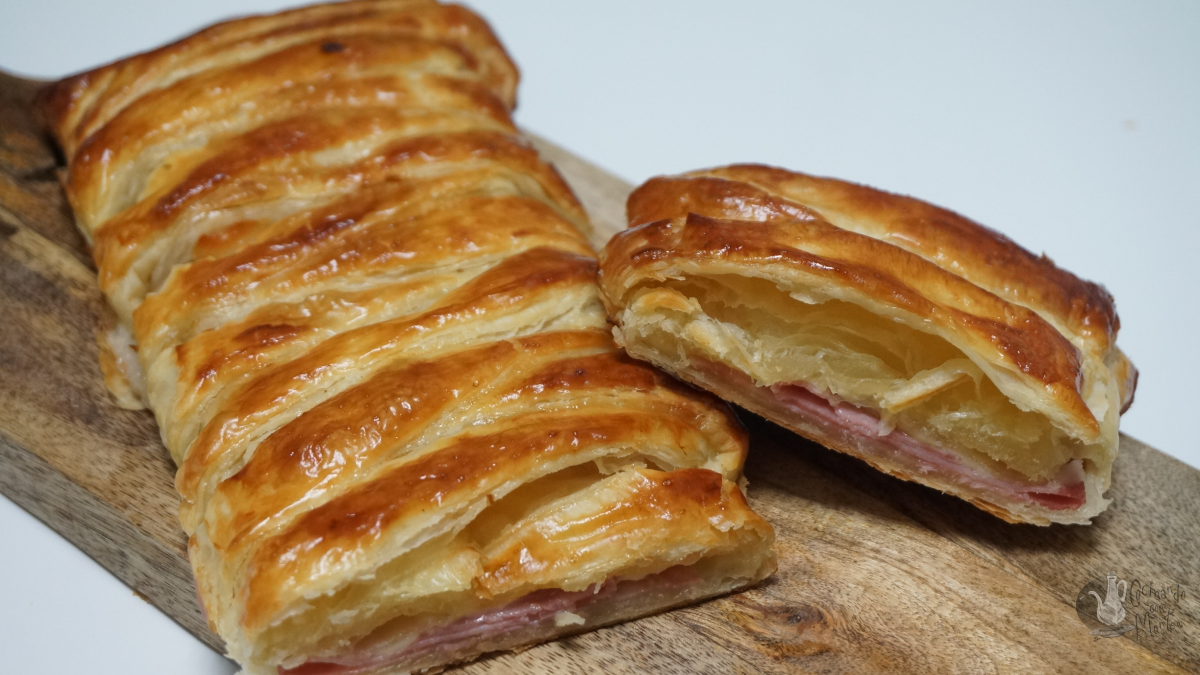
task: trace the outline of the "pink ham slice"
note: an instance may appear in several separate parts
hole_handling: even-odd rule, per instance
[[[768,409],[780,410],[805,418],[831,436],[841,435],[851,441],[851,445],[874,455],[896,461],[916,473],[931,474],[962,486],[991,493],[1001,500],[1034,503],[1055,511],[1079,509],[1086,501],[1082,460],[1067,462],[1053,479],[1037,484],[1008,472],[1004,475],[967,464],[954,455],[896,429],[888,429],[874,412],[837,399],[805,382],[759,386],[744,373],[714,362],[693,359],[692,364],[710,376],[736,387]]]
[[[609,579],[597,589],[594,585],[582,591],[570,592],[557,589],[542,589],[524,596],[507,605],[464,617],[425,632],[400,650],[389,653],[367,653],[351,654],[337,661],[308,662],[293,668],[278,668],[279,675],[359,675],[381,668],[422,659],[438,651],[450,656],[459,650],[535,624],[552,621],[559,612],[583,613],[599,602],[616,602],[650,592],[677,593],[700,582],[702,578],[687,566],[676,566],[662,572],[636,580]]]

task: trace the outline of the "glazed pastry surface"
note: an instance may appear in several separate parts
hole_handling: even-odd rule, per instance
[[[1137,372],[1115,344],[1119,323],[1111,296],[1101,287],[1080,279],[985,227],[925,202],[845,182],[756,165],[738,165],[649,180],[632,194],[627,205],[630,228],[613,238],[602,255],[600,286],[619,341],[630,353],[826,445],[861,458],[884,471],[958,495],[1009,521],[1084,523],[1103,510],[1118,441],[1118,416],[1132,401]]]
[[[427,669],[684,604],[751,584],[774,570],[771,527],[749,509],[739,486],[747,438],[726,406],[617,351],[598,294],[587,216],[564,181],[517,132],[511,118],[518,72],[483,20],[461,7],[414,0],[380,0],[324,5],[219,24],[168,46],[64,80],[44,91],[41,104],[67,159],[65,189],[92,250],[112,315],[101,341],[101,364],[116,399],[127,407],[150,407],[179,470],[180,511],[201,600],[210,622],[248,673],[396,673]]]

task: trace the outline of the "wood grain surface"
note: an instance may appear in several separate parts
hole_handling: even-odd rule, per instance
[[[1200,532],[1200,472],[1128,437],[1123,437],[1112,488],[1113,506],[1090,527],[1012,526],[936,491],[898,481],[747,415],[753,443],[747,469],[750,503],[778,529],[779,573],[752,591],[511,654],[489,657],[458,670],[463,673],[952,673],[1095,673],[1200,672]],[[222,648],[199,614],[178,520],[172,466],[149,413],[123,411],[111,403],[101,380],[93,336],[101,300],[91,264],[57,183],[57,158],[28,106],[36,83],[0,74],[0,491],[65,537],[215,650]],[[547,142],[537,146],[567,177],[605,235],[624,225],[623,203],[630,186]],[[1095,637],[1077,612],[1077,598],[1111,570],[1131,584],[1126,623],[1137,621],[1137,629],[1115,638]]]

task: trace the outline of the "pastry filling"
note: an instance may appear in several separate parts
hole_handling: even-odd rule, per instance
[[[1084,467],[1090,462],[1102,466],[1112,458],[1104,442],[1087,442],[1061,429],[1044,412],[1026,407],[1002,391],[994,378],[1006,376],[993,368],[987,371],[961,349],[911,315],[876,313],[819,285],[784,289],[771,280],[738,275],[720,274],[669,280],[662,285],[635,291],[620,322],[625,346],[676,372],[690,373],[711,390],[724,391],[778,422],[868,460],[880,468],[972,499],[1070,512],[1086,503]]]
[[[418,634],[416,638],[398,647],[392,645],[390,649],[355,651],[341,658],[307,662],[292,668],[278,667],[279,675],[357,675],[407,663],[452,661],[464,657],[464,652],[477,645],[485,647],[485,651],[498,647],[506,636],[520,632],[529,641],[579,629],[589,628],[587,617],[600,607],[645,602],[648,597],[683,598],[704,579],[690,567],[681,565],[635,580],[613,578],[584,590],[571,592],[558,589],[544,589],[532,592],[505,605],[464,616]],[[662,602],[660,608],[670,607],[672,603]]]
[[[874,411],[841,401],[805,382],[778,383],[768,387],[757,385],[748,375],[722,364],[692,357],[690,365],[710,379],[717,379],[743,393],[747,398],[783,420],[798,418],[818,428],[823,436],[842,439],[868,456],[916,475],[934,476],[944,481],[992,494],[1000,502],[1021,502],[1034,504],[1056,511],[1078,509],[1086,500],[1082,461],[1076,458],[1067,463],[1048,481],[1034,482],[1015,472],[970,461],[885,424]]]

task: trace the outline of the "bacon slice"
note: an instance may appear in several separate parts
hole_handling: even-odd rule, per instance
[[[686,566],[677,566],[637,580],[609,579],[598,587],[594,584],[585,590],[572,592],[556,589],[544,589],[532,592],[506,605],[463,617],[424,632],[406,646],[390,652],[359,652],[336,660],[305,663],[292,668],[278,667],[279,675],[356,675],[407,662],[414,662],[439,651],[449,656],[470,645],[485,642],[530,625],[554,621],[563,612],[570,623],[579,623],[579,615],[600,604],[615,603],[647,593],[658,592],[676,593],[700,582],[702,577]]]
[[[766,387],[758,385],[745,373],[715,362],[692,358],[692,367],[735,388],[767,410],[773,410],[783,417],[799,417],[818,427],[826,437],[845,437],[852,446],[889,464],[898,464],[913,474],[934,475],[946,481],[989,494],[1001,502],[1021,502],[1037,504],[1055,511],[1075,510],[1084,505],[1086,499],[1082,461],[1077,459],[1065,464],[1055,477],[1045,482],[1032,482],[1012,472],[1002,473],[964,461],[959,456],[909,435],[884,423],[875,412],[840,400],[829,392],[819,390],[807,382],[781,383]]]

